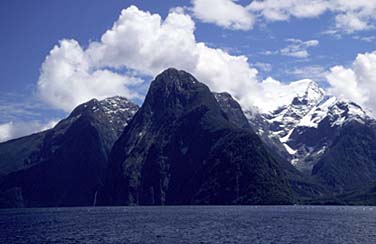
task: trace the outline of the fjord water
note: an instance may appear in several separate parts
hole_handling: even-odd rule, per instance
[[[326,207],[304,206],[174,206],[164,207],[119,207],[75,208],[23,209],[6,209],[0,211],[0,243],[124,243],[128,244],[139,243],[252,243],[300,243],[340,244],[353,243],[376,243],[376,208],[370,207]]]

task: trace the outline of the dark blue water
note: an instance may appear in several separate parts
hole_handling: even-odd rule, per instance
[[[322,207],[300,206],[276,207],[236,206],[222,207],[180,206],[178,207],[120,207],[98,208],[73,208],[0,210],[0,243],[154,243],[240,243],[244,244],[271,243],[279,244],[288,243],[346,244],[365,243],[376,244],[376,208],[368,207]]]

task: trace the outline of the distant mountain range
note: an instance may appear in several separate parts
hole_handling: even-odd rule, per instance
[[[171,68],[163,72],[152,82],[144,102],[140,108],[125,98],[114,97],[99,101],[94,99],[77,107],[67,118],[61,121],[52,129],[0,144],[0,207],[88,206],[95,205],[148,205],[191,204],[376,204],[376,121],[357,104],[328,95],[315,82],[307,80],[299,83],[296,96],[287,104],[282,104],[278,109],[266,113],[244,110],[229,93],[214,93],[188,73]]]

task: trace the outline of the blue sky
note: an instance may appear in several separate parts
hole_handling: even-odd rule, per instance
[[[340,65],[344,71],[352,68],[358,54],[372,53],[376,48],[375,14],[376,4],[368,4],[367,1],[359,0],[356,6],[343,4],[338,0],[338,6],[327,5],[327,9],[315,14],[301,14],[300,8],[304,7],[304,0],[296,0],[295,6],[274,6],[272,0],[267,0],[263,6],[250,6],[251,1],[241,1],[219,0],[216,5],[227,4],[237,5],[233,11],[230,5],[228,12],[215,14],[217,6],[211,5],[213,1],[151,1],[99,0],[59,1],[41,0],[35,1],[5,0],[0,2],[0,95],[0,141],[1,139],[1,125],[22,125],[27,128],[27,123],[33,123],[36,130],[67,115],[72,105],[61,106],[45,93],[52,92],[59,96],[58,90],[65,81],[54,80],[55,83],[48,84],[48,89],[43,91],[37,81],[45,81],[51,78],[50,74],[57,71],[59,67],[41,69],[42,65],[54,46],[64,39],[77,41],[79,47],[85,51],[92,42],[100,42],[102,36],[117,21],[122,10],[134,4],[140,11],[160,15],[162,23],[174,7],[182,7],[175,12],[189,17],[195,26],[194,33],[195,43],[204,43],[208,50],[221,50],[233,57],[243,56],[248,58],[247,62],[249,66],[245,71],[252,80],[247,83],[254,83],[250,90],[269,76],[283,84],[305,78],[314,79],[324,86],[346,96],[347,91],[339,90],[336,78],[328,81],[327,74],[332,67]],[[142,69],[138,64],[133,65],[126,61],[105,63],[106,57],[102,58],[88,69],[106,70],[107,74],[95,76],[98,82],[106,83],[105,79],[113,79],[114,89],[123,84],[128,87],[120,95],[129,95],[134,100],[140,103],[150,81],[159,71],[159,66]],[[190,68],[188,63],[187,69],[205,81],[214,90],[228,90],[244,104],[251,100],[243,96],[258,96],[254,93],[247,94],[238,92],[233,84],[221,85],[222,79],[212,80],[209,73],[197,68]],[[368,26],[356,25],[342,26],[347,20],[340,19],[350,15],[352,19],[358,18]],[[113,91],[98,91],[91,87],[95,92],[76,99],[79,101],[92,95],[101,97]],[[8,138],[31,132],[21,128],[18,132],[7,132]],[[273,13],[283,14],[282,19],[271,18],[268,2],[273,6]],[[227,26],[221,22],[224,18],[233,24],[239,22],[240,27]],[[119,36],[121,43],[127,42],[128,35]],[[246,20],[238,18],[237,10],[243,13]],[[173,56],[170,63],[166,62],[167,66],[175,64]],[[317,0],[321,7],[327,0]],[[363,74],[357,74],[355,69],[356,77],[360,81]],[[112,75],[108,76],[107,71],[114,71],[116,76]],[[253,19],[253,23],[246,23],[247,17]],[[185,68],[186,63],[181,63],[178,68]],[[55,62],[59,56],[50,55]],[[67,49],[78,46],[67,44]],[[251,74],[253,69],[258,71],[257,75]],[[81,88],[91,81],[85,80]],[[151,57],[151,63],[159,60]],[[214,11],[214,17],[207,12]],[[61,97],[67,100],[66,93]],[[333,9],[344,9],[339,12]],[[59,83],[58,88],[52,86]],[[74,96],[83,96],[78,93]]]

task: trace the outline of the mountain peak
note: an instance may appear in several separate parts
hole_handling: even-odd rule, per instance
[[[306,88],[303,94],[297,95],[292,101],[292,105],[298,106],[302,105],[306,106],[314,105],[318,103],[324,98],[325,94],[324,90],[319,87],[318,83],[312,80],[309,80],[307,84]]]
[[[284,201],[289,201],[288,186],[281,176],[282,172],[279,163],[270,155],[265,157],[268,153],[257,136],[250,130],[240,128],[246,120],[239,105],[234,103],[229,106],[219,103],[206,85],[198,81],[191,75],[185,72],[174,69],[168,69],[160,74],[152,82],[144,102],[139,111],[130,122],[112,149],[110,160],[110,174],[107,188],[111,196],[109,201],[118,204],[199,204],[238,203],[247,204],[266,199],[263,194],[268,194],[268,199],[276,199],[274,193]],[[269,187],[269,183],[278,189],[274,191],[253,191],[253,186],[258,185],[263,189]],[[236,189],[233,194],[230,189]]]
[[[198,81],[190,74],[184,71],[178,70],[173,68],[169,68],[157,76],[154,81],[152,81],[144,102],[146,109],[153,114],[157,111],[158,116],[163,116],[162,114],[168,113],[175,114],[183,111],[186,106],[195,106],[200,103],[202,99],[212,99],[214,104],[215,100],[208,87],[204,84]]]
[[[320,87],[317,82],[313,81],[312,81],[308,83],[307,91],[306,89],[304,96],[309,100],[313,100],[317,101],[322,99],[325,94],[324,90],[321,88]]]
[[[173,83],[189,82],[195,83],[198,81],[190,74],[182,70],[178,70],[174,68],[168,68],[158,75],[155,80],[158,81],[166,82],[170,83],[173,82]]]

